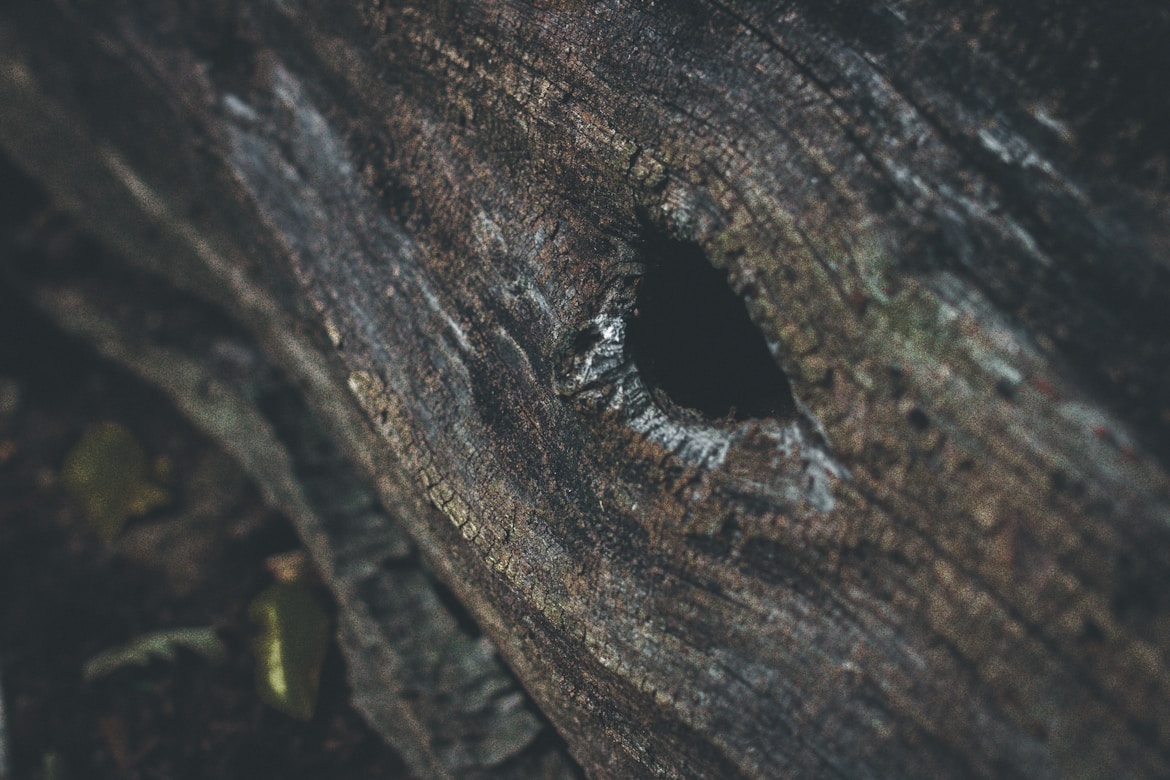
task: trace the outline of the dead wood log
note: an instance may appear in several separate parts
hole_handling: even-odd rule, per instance
[[[1170,489],[1170,218],[1166,207],[1170,14],[1155,2],[1014,5],[1006,2],[489,2],[55,2],[0,9],[0,146],[127,261],[124,269],[12,267],[9,275],[61,321],[165,386],[208,428],[237,443],[238,453],[296,519],[342,600],[352,674],[371,719],[427,776],[566,774],[572,762],[535,716],[538,707],[590,777],[1034,777],[1159,776],[1170,772]],[[287,420],[312,419],[343,482],[361,472],[382,505],[335,512],[338,496],[312,492]],[[223,338],[248,344],[261,373],[224,381],[224,406],[206,409]],[[525,704],[490,649],[443,604],[429,571],[467,608],[535,703]],[[270,385],[297,402],[280,414],[259,401]],[[400,572],[390,562],[415,547],[426,567]],[[168,310],[197,312],[184,328],[165,327]]]

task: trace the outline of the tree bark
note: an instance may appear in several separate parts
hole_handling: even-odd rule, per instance
[[[166,389],[192,418],[223,440],[295,521],[338,596],[355,700],[422,776],[763,777],[1090,777],[1170,774],[1170,213],[1167,208],[1170,14],[1159,3],[953,2],[602,2],[100,2],[62,0],[0,9],[0,145],[125,260],[65,268],[9,263],[8,275],[65,326]]]

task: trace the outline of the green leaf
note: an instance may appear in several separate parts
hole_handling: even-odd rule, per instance
[[[183,647],[198,653],[213,662],[221,662],[226,656],[226,648],[212,627],[194,627],[161,630],[142,635],[123,645],[105,650],[87,661],[83,669],[83,676],[86,681],[97,679],[125,666],[145,666],[153,659],[174,660],[177,648]]]
[[[272,707],[304,721],[311,718],[316,702],[321,669],[328,644],[329,620],[323,608],[308,586],[299,582],[281,582],[271,586],[256,597],[249,606],[249,615],[259,629],[252,647],[256,662],[256,688],[261,698]]]
[[[83,505],[91,528],[106,541],[112,541],[122,530],[128,518],[139,515],[170,501],[169,492],[151,481],[146,455],[131,433],[117,423],[105,422],[91,427],[67,455],[63,468],[63,478],[66,489]]]

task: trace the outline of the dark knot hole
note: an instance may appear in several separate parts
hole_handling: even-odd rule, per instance
[[[643,245],[644,276],[639,282],[636,308],[627,324],[627,349],[644,380],[655,394],[680,407],[696,410],[709,418],[741,420],[792,415],[796,409],[788,378],[776,363],[761,333],[749,317],[744,301],[731,289],[725,273],[711,265],[698,245],[662,237],[650,237]]]

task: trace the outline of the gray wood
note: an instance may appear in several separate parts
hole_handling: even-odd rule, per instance
[[[435,2],[57,3],[0,10],[0,145],[127,260],[127,269],[11,269],[12,276],[64,324],[148,375],[153,364],[216,371],[213,324],[162,339],[143,318],[167,284],[182,306],[213,306],[237,334],[337,450],[337,480],[380,498],[346,514],[313,493],[253,377],[226,377],[231,408],[271,436],[237,453],[296,520],[342,600],[351,676],[369,717],[425,776],[565,774],[576,764],[592,777],[1090,777],[1170,774],[1169,458],[1170,454],[1170,222],[1167,205],[1170,106],[1156,74],[1170,73],[1170,14],[1157,4],[957,2]],[[753,325],[744,336],[714,300],[725,282]],[[458,621],[435,579],[455,594],[491,642]],[[200,386],[173,382],[178,369],[154,371],[182,405]],[[764,344],[743,370],[723,359],[757,337]],[[230,441],[236,428],[204,410],[204,426]],[[714,280],[689,282],[691,266],[720,269]],[[784,378],[754,386],[778,365]]]

